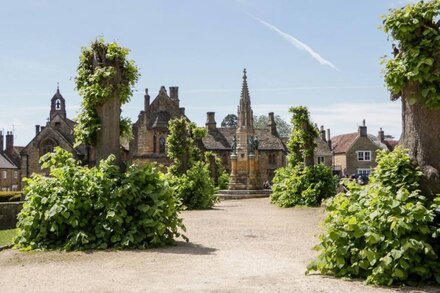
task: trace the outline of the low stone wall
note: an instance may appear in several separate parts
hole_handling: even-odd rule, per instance
[[[23,202],[0,202],[0,230],[11,229],[16,227],[17,217],[18,213],[22,210]]]

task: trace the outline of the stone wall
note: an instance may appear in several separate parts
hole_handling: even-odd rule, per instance
[[[345,174],[357,174],[357,168],[363,168],[367,169],[376,167],[377,163],[376,162],[376,151],[380,148],[375,144],[367,137],[359,137],[351,147],[349,151],[348,151],[346,155],[346,159],[347,165]],[[357,151],[371,151],[371,161],[359,161],[357,157]]]
[[[23,202],[9,202],[7,203],[0,203],[0,230],[11,229],[15,228],[16,226],[17,220],[17,216],[21,210],[23,206]]]

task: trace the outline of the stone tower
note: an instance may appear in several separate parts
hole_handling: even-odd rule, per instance
[[[57,86],[57,90],[53,97],[52,97],[51,101],[50,120],[51,120],[58,114],[64,119],[66,119],[66,113],[65,100],[61,94],[59,88],[59,86]]]
[[[253,119],[253,114],[247,81],[246,69],[244,69],[242,88],[240,102],[237,114],[238,120],[236,134],[232,142],[231,167],[231,175],[229,187],[230,190],[255,190],[262,189],[262,184],[260,178],[258,163],[258,140],[255,134]]]

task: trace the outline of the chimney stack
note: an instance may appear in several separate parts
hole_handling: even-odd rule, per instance
[[[327,141],[326,138],[326,132],[323,125],[321,125],[320,132],[321,139],[326,142]]]
[[[330,129],[327,129],[327,143],[330,149],[331,151],[332,149],[332,142],[330,133]]]
[[[382,129],[381,127],[380,130],[378,132],[378,137],[377,137],[379,141],[383,143],[385,140],[385,135],[383,130]]]
[[[367,137],[367,130],[365,118],[362,123],[362,126],[359,126],[358,132],[359,134],[359,136],[363,137]]]
[[[273,111],[268,114],[268,125],[267,125],[270,130],[272,135],[277,136],[278,136],[278,134],[275,120]]]
[[[172,86],[174,87],[169,87],[170,98],[173,100],[178,101],[179,101],[178,94],[178,87],[176,86]]]
[[[4,138],[3,133],[4,132],[0,131],[0,154],[2,154],[4,150]]]
[[[7,156],[11,158],[13,154],[14,139],[13,134],[13,133],[9,131],[6,136],[6,146],[5,153]]]
[[[40,125],[35,125],[35,136],[37,136],[40,132]]]
[[[180,107],[179,109],[182,114],[185,115],[185,107]]]
[[[146,113],[149,109],[150,103],[150,97],[148,93],[148,88],[145,88],[144,103],[144,110]]]
[[[216,130],[217,126],[216,125],[215,116],[215,112],[207,112],[207,120],[205,124],[206,127],[208,131]]]

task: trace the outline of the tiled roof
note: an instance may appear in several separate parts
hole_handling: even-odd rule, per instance
[[[393,140],[385,140],[384,143],[388,148],[391,151],[393,151],[396,146],[398,145],[399,141]]]
[[[331,139],[332,143],[332,147],[335,154],[342,153],[346,153],[358,135],[357,131],[356,133],[352,133],[340,135],[336,136]]]
[[[0,154],[0,169],[17,169],[17,167],[9,160],[3,155],[5,154]]]
[[[202,141],[206,149],[211,150],[230,150],[231,146],[230,144],[236,132],[236,128],[218,128],[213,131],[209,131],[206,137]],[[260,142],[259,147],[260,150],[285,150],[285,146],[280,138],[272,135],[269,129],[255,129],[255,134],[259,141]]]
[[[170,113],[163,111],[160,112],[156,114],[152,114],[154,115],[151,120],[152,122],[150,126],[152,128],[166,128],[168,127],[168,123],[171,118],[171,117]]]

